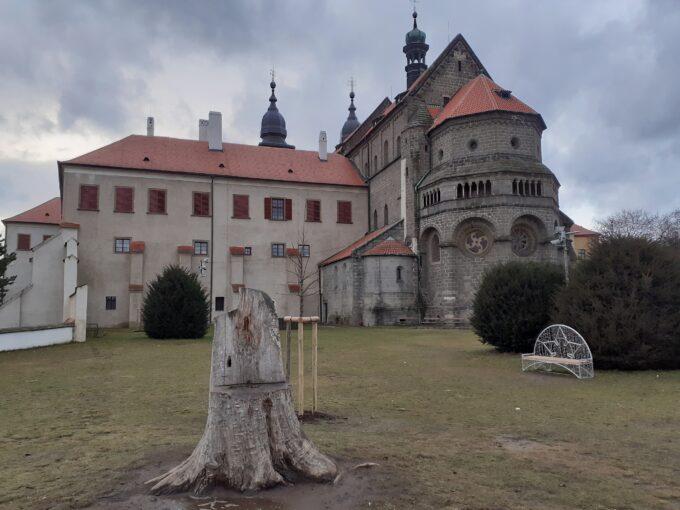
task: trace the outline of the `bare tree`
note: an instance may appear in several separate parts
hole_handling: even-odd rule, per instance
[[[636,237],[676,245],[680,245],[680,208],[666,214],[653,214],[639,209],[637,210],[623,210],[597,222],[597,226],[602,238]]]
[[[287,255],[289,262],[287,272],[294,277],[299,303],[299,316],[304,316],[304,300],[306,296],[314,295],[318,293],[318,272],[315,266],[309,268],[310,256],[310,246],[306,240],[304,227],[298,234],[297,248],[293,248],[289,249]]]

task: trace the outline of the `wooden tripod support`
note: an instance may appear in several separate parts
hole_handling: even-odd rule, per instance
[[[297,410],[298,416],[304,416],[304,324],[308,323],[312,323],[312,387],[313,397],[312,412],[316,413],[318,409],[318,324],[319,320],[319,316],[301,317],[285,316],[283,319],[286,324],[287,351],[286,362],[286,375],[290,381],[291,353],[291,324],[294,322],[298,324],[298,340],[297,344],[298,358]]]

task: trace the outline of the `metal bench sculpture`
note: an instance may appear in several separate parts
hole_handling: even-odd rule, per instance
[[[534,352],[529,354],[522,354],[522,370],[539,369],[551,371],[553,367],[561,367],[581,379],[594,377],[594,371],[592,355],[586,342],[580,334],[571,327],[561,324],[547,326],[538,336],[534,346]]]

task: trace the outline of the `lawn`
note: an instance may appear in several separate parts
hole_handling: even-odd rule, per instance
[[[374,508],[490,509],[511,508],[665,509],[680,508],[680,372],[596,372],[596,379],[581,381],[569,376],[521,373],[519,356],[498,353],[479,343],[468,331],[400,328],[321,328],[320,333],[320,408],[337,419],[305,423],[304,429],[321,450],[346,463],[377,462],[373,472],[380,480],[366,496]],[[210,341],[153,341],[130,331],[108,331],[104,337],[77,344],[0,354],[0,508],[63,508],[89,506],[127,481],[130,473],[147,465],[159,456],[175,455],[178,460],[192,451],[205,424],[210,351]]]

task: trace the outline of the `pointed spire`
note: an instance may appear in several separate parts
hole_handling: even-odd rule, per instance
[[[287,132],[285,120],[279,111],[276,104],[277,100],[275,93],[276,84],[275,81],[274,69],[271,73],[272,80],[270,84],[271,91],[271,95],[269,99],[270,104],[267,111],[262,118],[261,129],[261,135],[262,142],[258,145],[263,146],[267,146],[287,148],[293,148],[295,147],[286,143]]]
[[[405,44],[403,51],[407,59],[407,64],[405,68],[407,75],[407,89],[415,82],[422,72],[426,70],[427,66],[425,62],[425,58],[429,47],[426,43],[426,33],[417,28],[417,13],[415,9],[415,0],[414,3],[414,9],[412,14],[413,20],[413,28],[405,36]]]
[[[349,95],[350,99],[349,114],[347,119],[342,128],[341,133],[341,142],[343,141],[353,132],[359,127],[360,123],[355,113],[356,109],[354,102],[355,93],[354,92],[354,85],[355,83],[354,78],[351,78],[349,83],[350,85],[350,93]]]

